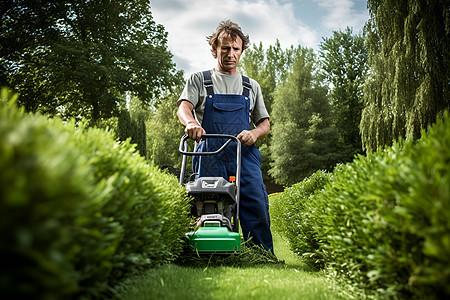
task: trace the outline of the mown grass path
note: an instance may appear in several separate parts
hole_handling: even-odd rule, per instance
[[[126,300],[153,299],[195,300],[210,299],[268,299],[272,300],[285,299],[345,299],[338,295],[337,291],[332,289],[321,273],[307,271],[300,260],[290,253],[284,240],[275,234],[274,239],[277,258],[286,262],[282,264],[257,264],[253,266],[214,266],[210,265],[201,267],[183,266],[172,264],[149,270],[146,274],[128,280],[119,298]]]

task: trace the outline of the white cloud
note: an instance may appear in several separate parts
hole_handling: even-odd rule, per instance
[[[264,45],[274,44],[277,38],[283,46],[287,47],[291,45],[296,45],[301,44],[304,46],[313,47],[317,43],[316,32],[310,28],[300,20],[296,19],[294,15],[293,3],[281,3],[273,0],[265,2],[261,1],[257,3],[247,2],[243,7],[242,11],[245,15],[245,26],[251,29],[251,37],[254,42],[258,43],[262,41]]]
[[[362,28],[365,22],[368,18],[368,10],[359,11],[354,8],[355,4],[354,1],[362,1],[360,0],[336,0],[332,1],[326,0],[316,0],[319,6],[325,9],[328,13],[323,18],[323,24],[327,29],[335,31],[338,30],[344,30],[347,26],[355,28]]]
[[[316,46],[319,40],[315,31],[294,17],[292,2],[269,0],[264,1],[214,0],[207,1],[199,0],[184,1],[176,0],[165,1],[159,0],[151,3],[154,18],[156,22],[164,25],[169,34],[168,41],[169,48],[174,55],[178,63],[177,67],[186,71],[187,75],[193,72],[215,67],[215,61],[211,55],[209,46],[206,40],[206,36],[211,35],[222,20],[230,19],[240,25],[245,34],[249,34],[251,43],[257,43],[262,42],[265,47],[274,44],[278,38],[283,48],[299,44],[303,46],[312,47]]]

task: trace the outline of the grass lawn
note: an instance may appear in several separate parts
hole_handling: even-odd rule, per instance
[[[193,299],[197,300],[206,299],[268,299],[272,300],[285,299],[342,299],[335,290],[331,289],[330,285],[320,273],[307,271],[302,263],[298,258],[291,254],[285,241],[278,235],[274,233],[275,252],[278,258],[286,263],[271,263],[240,266],[236,265],[229,266],[208,264],[203,266],[186,266],[171,264],[149,270],[144,274],[127,280],[121,287],[119,299],[129,300],[148,299],[173,299],[188,300]]]

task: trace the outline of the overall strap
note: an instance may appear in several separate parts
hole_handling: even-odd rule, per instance
[[[204,85],[206,89],[207,93],[208,96],[214,94],[213,82],[212,81],[211,74],[209,70],[205,71],[203,71]],[[250,92],[252,89],[249,78],[246,76],[242,75],[243,92],[243,96],[250,97]]]
[[[250,91],[252,90],[252,86],[251,86],[249,78],[246,76],[242,75],[243,90],[243,94],[245,97],[249,97],[250,95]]]
[[[211,78],[211,74],[209,70],[205,71],[203,71],[204,83],[206,89],[208,97],[209,95],[213,95],[214,93],[213,83]]]

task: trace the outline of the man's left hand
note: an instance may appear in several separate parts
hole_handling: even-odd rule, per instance
[[[250,146],[254,144],[258,139],[262,139],[268,135],[270,130],[270,125],[269,120],[270,119],[266,118],[258,122],[258,123],[255,128],[249,131],[250,130],[243,130],[237,137],[241,142],[242,144],[246,146]]]
[[[243,130],[237,137],[243,145],[247,146],[251,146],[252,145],[257,141],[257,137],[255,133],[251,131],[245,130]]]

